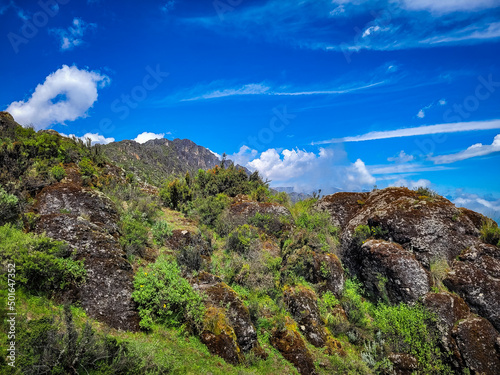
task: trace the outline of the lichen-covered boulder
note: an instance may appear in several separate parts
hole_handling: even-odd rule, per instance
[[[390,302],[397,304],[401,302],[407,303],[414,302],[420,297],[429,292],[430,286],[430,281],[428,273],[421,265],[412,253],[402,248],[400,245],[380,240],[370,240],[361,246],[360,255],[359,275],[368,293],[372,295],[376,298],[388,298]]]
[[[388,355],[388,359],[392,362],[394,374],[399,375],[413,375],[418,368],[418,363],[417,359],[413,356],[409,354],[403,353],[392,353]]]
[[[265,358],[267,355],[260,346],[257,340],[257,332],[251,320],[248,308],[244,306],[234,290],[221,281],[217,277],[207,273],[201,272],[196,279],[191,280],[194,289],[202,292],[206,297],[205,304],[208,310],[212,308],[217,308],[218,314],[224,314],[224,324],[234,332],[234,336],[229,335],[227,330],[222,332],[225,334],[223,342],[227,343],[229,337],[233,337],[235,341],[234,344],[237,349],[238,353],[245,353],[252,351],[258,356]],[[210,325],[205,324],[203,329],[205,337],[213,337],[207,344],[210,350],[218,353],[218,349],[209,346],[220,341],[214,339],[220,334],[211,330]],[[239,362],[242,357],[237,357],[231,353],[229,363],[237,358]],[[209,316],[208,322],[211,321]],[[223,355],[222,358],[227,358]]]
[[[451,290],[459,294],[468,304],[472,311],[484,317],[490,321],[496,329],[500,331],[500,249],[495,246],[480,243],[471,247],[459,256],[458,260],[452,264],[452,270],[442,282]]]
[[[413,253],[425,268],[429,268],[432,259],[445,259],[449,262],[453,261],[461,252],[479,241],[479,231],[475,223],[465,214],[445,198],[437,196],[421,196],[415,191],[404,188],[395,188],[371,191],[361,207],[345,226],[342,236],[342,258],[350,269],[353,264],[350,258],[350,254],[357,245],[354,237],[355,229],[361,225],[368,225],[373,228],[378,227],[383,235],[382,239],[398,243],[405,249]]]
[[[325,245],[320,242],[315,236],[308,233],[304,230],[300,230],[294,232],[290,239],[283,249],[283,255],[284,259],[283,263],[282,276],[285,280],[288,275],[295,275],[303,277],[310,283],[317,284],[320,293],[331,291],[335,296],[340,297],[344,288],[345,280],[345,273],[341,262],[336,255],[325,250]]]
[[[324,326],[317,304],[317,297],[314,291],[303,287],[287,287],[284,292],[284,300],[289,311],[297,323],[299,328],[308,341],[313,345],[317,347],[326,347],[330,353],[343,351],[340,343],[328,334]]]
[[[488,320],[480,317],[471,317],[467,319],[460,321],[453,330],[452,334],[456,341],[459,348],[466,367],[473,371],[475,374],[496,375],[500,373],[500,336]]]
[[[339,228],[344,229],[352,218],[363,208],[366,199],[369,197],[370,193],[357,193],[341,192],[332,195],[328,195],[317,201],[314,208],[319,211],[328,212],[331,216],[331,221],[333,225]]]
[[[82,260],[87,273],[86,282],[74,290],[74,298],[80,301],[82,306],[90,317],[105,323],[114,328],[135,331],[139,329],[139,319],[135,303],[131,297],[133,290],[133,270],[118,242],[117,215],[110,200],[106,198],[103,194],[88,190],[75,183],[70,182],[54,184],[43,189],[37,197],[37,204],[34,211],[41,216],[34,230],[39,233],[45,232],[47,236],[59,240],[66,241],[75,252],[77,259]]]
[[[341,296],[344,288],[345,280],[345,272],[339,259],[335,254],[329,253],[321,253],[315,252],[313,255],[314,262],[313,267],[314,271],[313,275],[316,283],[320,284],[319,287],[320,292],[331,291],[338,299]]]
[[[437,316],[436,327],[440,335],[440,344],[445,353],[451,353],[447,358],[447,362],[457,371],[464,367],[463,360],[456,342],[452,335],[452,330],[456,322],[468,318],[470,314],[470,309],[462,298],[455,294],[444,292],[438,293],[429,293],[423,297],[422,304]]]
[[[294,321],[287,317],[285,319],[284,326],[280,329],[274,327],[270,341],[271,345],[277,349],[283,356],[286,359],[296,367],[300,374],[307,375],[316,375],[317,373],[312,356],[306,346],[304,341],[298,332],[297,327]]]
[[[224,309],[213,306],[209,306],[206,311],[203,323],[203,328],[200,334],[201,341],[205,344],[211,353],[220,357],[230,364],[237,365],[243,362],[243,356],[237,342],[236,335],[233,328],[227,320]]]

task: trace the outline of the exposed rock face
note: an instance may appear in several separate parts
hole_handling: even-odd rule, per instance
[[[500,373],[500,337],[498,333],[491,324],[490,322],[483,318],[477,317],[471,317],[467,319],[460,321],[454,329],[452,334],[457,343],[466,366],[477,374],[495,375]]]
[[[362,245],[360,255],[361,266],[358,272],[364,284],[367,291],[376,297],[387,297],[382,294],[386,292],[389,301],[396,304],[400,302],[414,302],[420,297],[426,294],[430,288],[430,281],[427,271],[422,267],[413,254],[394,243],[378,240],[371,240]]]
[[[84,266],[87,271],[87,281],[76,290],[77,297],[81,302],[82,306],[90,316],[109,325],[114,328],[135,331],[139,329],[139,319],[135,304],[131,298],[131,294],[133,290],[133,273],[131,267],[118,243],[118,229],[116,225],[118,218],[111,201],[98,192],[86,190],[74,182],[55,184],[44,188],[37,197],[38,201],[36,209],[41,216],[36,228],[36,232],[46,232],[47,236],[59,240],[64,240],[75,250],[77,258],[84,260]]]
[[[204,329],[200,335],[201,340],[213,355],[218,355],[229,363],[235,365],[242,363],[243,357],[240,349],[237,343],[236,335],[232,326],[227,321],[224,309],[211,306],[207,308],[204,324]]]
[[[248,309],[246,308],[233,290],[218,278],[212,275],[202,272],[192,283],[194,289],[201,291],[208,297],[204,304],[207,306],[207,315],[201,337],[211,352],[220,356],[225,359],[230,363],[240,363],[242,360],[241,354],[236,355],[235,353],[254,351],[258,356],[267,357],[267,355],[260,346],[257,340],[257,334],[255,328],[252,323]],[[216,322],[220,322],[214,326],[211,311],[213,316],[213,309],[218,309]],[[224,343],[224,347],[235,348],[226,352],[220,349],[220,343]],[[228,341],[232,336],[234,343],[229,346]],[[222,313],[223,318],[219,317]],[[232,331],[234,335],[230,334]]]
[[[300,374],[309,375],[313,375],[317,374],[312,356],[299,333],[297,332],[295,323],[290,318],[286,317],[285,326],[282,330],[274,328],[269,342],[290,362],[296,367]]]
[[[454,262],[452,266],[452,270],[443,282],[450,290],[454,291],[464,298],[474,312],[488,319],[494,326],[498,330],[500,330],[500,249],[494,246],[480,243],[473,246],[469,249],[459,256],[459,260]]]
[[[315,208],[320,211],[330,212],[332,224],[342,229],[344,229],[352,218],[362,209],[366,199],[369,197],[370,193],[351,193],[342,192],[331,195],[325,196],[316,203]]]
[[[452,337],[452,330],[456,322],[468,318],[470,314],[470,309],[462,298],[452,293],[440,292],[442,293],[428,293],[422,300],[423,305],[437,316],[437,328],[440,334],[440,342],[444,352],[452,353],[448,360],[449,364],[458,371],[465,366],[455,339]]]
[[[345,285],[345,273],[339,258],[333,253],[324,252],[324,245],[315,237],[303,230],[294,233],[292,237],[292,242],[283,249],[284,257],[282,276],[291,273],[298,274],[303,277],[309,282],[317,284],[320,294],[330,290],[336,297],[340,298]]]
[[[314,291],[304,288],[296,287],[286,289],[284,293],[285,302],[288,309],[298,324],[299,327],[308,341],[316,347],[326,347],[330,353],[341,350],[341,344],[336,340],[329,336],[323,324],[317,304],[317,297]]]
[[[314,264],[313,265],[313,275],[315,282],[321,284],[319,288],[320,292],[331,291],[338,299],[341,296],[344,288],[345,280],[345,272],[339,259],[335,254],[327,253],[319,253],[315,252],[313,255]]]
[[[401,353],[391,353],[389,356],[389,360],[393,363],[394,371],[395,375],[413,375],[418,368],[418,363],[416,358],[409,354]]]
[[[477,225],[467,214],[457,208],[449,201],[441,197],[431,197],[419,196],[417,192],[404,188],[388,188],[361,195],[357,193],[339,193],[325,197],[318,202],[316,206],[331,213],[333,222],[337,221],[343,229],[342,240],[342,259],[349,267],[353,265],[350,258],[350,253],[355,246],[353,239],[354,229],[360,225],[369,225],[373,227],[378,227],[387,232],[383,239],[398,243],[405,249],[414,253],[416,257],[424,267],[428,268],[431,260],[437,258],[444,258],[450,262],[466,248],[478,242],[479,232]],[[346,203],[347,208],[339,208]]]

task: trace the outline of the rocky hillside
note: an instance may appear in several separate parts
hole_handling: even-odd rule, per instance
[[[142,146],[129,140],[109,145],[129,168],[127,172],[108,159],[109,152],[47,131],[36,132],[18,126],[8,114],[0,113],[0,238],[1,296],[7,296],[7,264],[16,263],[16,305],[17,319],[16,358],[0,358],[0,364],[7,374],[51,373],[78,374],[163,374],[167,373],[224,374],[500,374],[500,230],[492,220],[470,210],[459,208],[427,189],[390,188],[361,193],[338,193],[321,198],[313,197],[293,203],[285,192],[272,191],[257,174],[250,175],[235,166],[213,166],[207,150],[186,141],[153,140]],[[171,181],[150,186],[140,180],[155,181],[150,173],[152,161]],[[205,166],[210,169],[189,175],[184,172]],[[2,327],[0,340],[7,340],[6,326]]]
[[[176,139],[172,140],[164,139],[155,139],[142,144],[129,140],[115,142],[102,146],[104,154],[116,165],[122,167],[128,172],[132,172],[142,180],[155,185],[159,185],[167,178],[173,175],[184,174],[187,172],[194,173],[201,169],[210,169],[221,163],[220,159],[212,152],[206,148],[198,145],[191,141],[186,139]]]

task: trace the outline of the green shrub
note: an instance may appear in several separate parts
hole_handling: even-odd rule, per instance
[[[257,189],[251,192],[250,197],[253,200],[260,202],[267,202],[269,199],[269,191],[266,187],[262,186],[259,186]]]
[[[167,221],[162,220],[155,222],[155,223],[152,228],[152,232],[154,241],[159,245],[163,245],[165,241],[166,238],[172,236],[173,230],[173,228],[169,225]]]
[[[279,217],[275,215],[269,214],[261,214],[260,212],[256,212],[255,215],[248,220],[248,224],[252,225],[265,231],[269,233],[277,236],[281,235],[283,228],[284,224],[287,220],[287,217]]]
[[[367,239],[369,239],[372,235],[370,227],[367,225],[360,225],[356,227],[353,235],[353,239],[357,246],[360,246],[365,243]]]
[[[401,353],[407,353],[416,357],[418,362],[419,373],[432,374],[442,374],[451,373],[450,369],[442,363],[441,358],[442,353],[439,351],[437,331],[433,331],[430,327],[435,324],[436,318],[433,314],[420,305],[409,306],[405,304],[401,304],[397,306],[390,306],[383,304],[379,304],[374,310],[373,314],[375,327],[382,333],[382,339],[392,352]]]
[[[342,306],[346,313],[350,322],[356,326],[362,328],[368,328],[370,324],[368,317],[369,315],[370,303],[364,300],[362,296],[362,286],[357,280],[351,279],[347,279],[345,283],[344,289],[341,301]]]
[[[431,189],[427,187],[418,187],[413,190],[421,197],[434,198],[435,198],[439,196],[436,192]]]
[[[16,365],[24,374],[38,374],[42,373],[59,374],[83,374],[87,373],[102,374],[130,374],[145,373],[141,358],[129,349],[128,343],[119,343],[114,337],[97,334],[88,321],[82,329],[76,329],[71,310],[67,304],[62,317],[44,317],[27,321],[21,320],[17,343],[19,355],[16,360]]]
[[[201,323],[204,312],[204,307],[201,296],[194,291],[188,281],[181,277],[179,267],[173,258],[161,255],[154,263],[140,269],[136,274],[134,280],[134,286],[135,290],[132,295],[133,299],[138,303],[141,327],[145,329],[151,329],[154,322],[163,323],[172,326],[178,326],[184,322],[188,321],[196,325]]]
[[[176,179],[169,183],[164,187],[160,190],[159,195],[165,206],[171,208],[175,210],[179,210],[182,205],[192,200],[192,194],[191,190],[187,184]]]
[[[46,237],[30,234],[26,234],[8,224],[0,228],[0,260],[2,267],[9,263],[16,263],[16,281],[25,286],[28,290],[48,292],[58,289],[63,289],[70,284],[77,284],[83,282],[86,274],[82,261],[77,261],[73,259],[73,255],[65,243],[53,240]]]
[[[125,215],[125,216],[120,223],[121,234],[120,241],[121,245],[128,255],[137,255],[143,257],[144,255],[144,251],[148,244],[148,230],[142,222],[134,218],[129,215]]]
[[[18,199],[15,195],[9,194],[0,186],[0,225],[14,218],[18,215]]]
[[[227,249],[230,251],[234,251],[243,255],[248,255],[252,249],[252,245],[255,244],[259,237],[256,229],[249,225],[245,224],[237,228],[230,233],[227,240]]]
[[[88,158],[83,158],[79,163],[80,172],[83,176],[87,177],[91,177],[97,174],[97,170],[92,161]]]
[[[332,309],[339,305],[340,303],[339,301],[332,292],[328,291],[322,295],[320,299],[318,299],[318,307],[320,312],[323,317],[326,317],[328,313],[332,311]]]
[[[206,198],[198,198],[194,203],[193,213],[198,216],[201,223],[208,226],[213,228],[217,225],[217,221],[222,212],[229,206],[229,198],[224,194],[219,194],[216,196],[210,196]]]
[[[488,219],[483,222],[483,224],[481,228],[481,239],[486,243],[498,246],[500,247],[500,229],[494,221],[490,219]]]
[[[50,173],[53,178],[58,181],[61,181],[66,175],[65,169],[60,165],[56,165],[50,169]]]

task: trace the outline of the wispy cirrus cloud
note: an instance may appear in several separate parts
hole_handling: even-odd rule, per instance
[[[485,156],[496,153],[500,153],[500,134],[495,136],[493,141],[491,145],[484,145],[480,143],[475,144],[460,152],[451,154],[435,156],[428,159],[432,161],[436,164],[450,164],[455,162],[477,157]]]
[[[298,88],[294,90],[289,87],[285,89],[264,83],[254,83],[238,85],[231,85],[227,87],[228,83],[219,81],[210,83],[206,85],[199,85],[191,89],[185,90],[171,97],[166,98],[163,102],[170,101],[175,101],[184,102],[247,96],[301,96],[324,95],[340,95],[369,89],[384,85],[390,82],[390,79],[367,83],[356,83],[354,84],[325,87],[304,88]]]
[[[428,135],[435,134],[485,130],[500,129],[500,119],[494,119],[496,120],[453,123],[430,125],[426,125],[418,127],[406,128],[402,128],[394,130],[380,131],[375,131],[359,135],[333,139],[311,143],[312,145],[327,144],[349,142],[354,142],[369,141],[393,138]]]
[[[71,26],[66,29],[58,28],[60,29],[51,29],[49,32],[59,38],[61,46],[60,45],[61,50],[68,50],[80,45],[83,43],[83,36],[87,31],[95,29],[97,25],[93,23],[87,23],[79,18],[74,18],[72,22]]]
[[[306,0],[298,2],[289,2],[278,0],[272,0],[264,3],[241,4],[232,11],[225,13],[223,23],[219,16],[190,18],[183,21],[228,35],[258,39],[262,39],[269,42],[290,44],[298,48],[321,49],[341,52],[366,50],[392,50],[414,48],[427,48],[444,45],[469,44],[500,39],[500,24],[498,20],[500,12],[500,4],[495,0],[479,0],[475,1],[459,0],[348,0]],[[369,19],[366,23],[358,24],[358,19]]]

